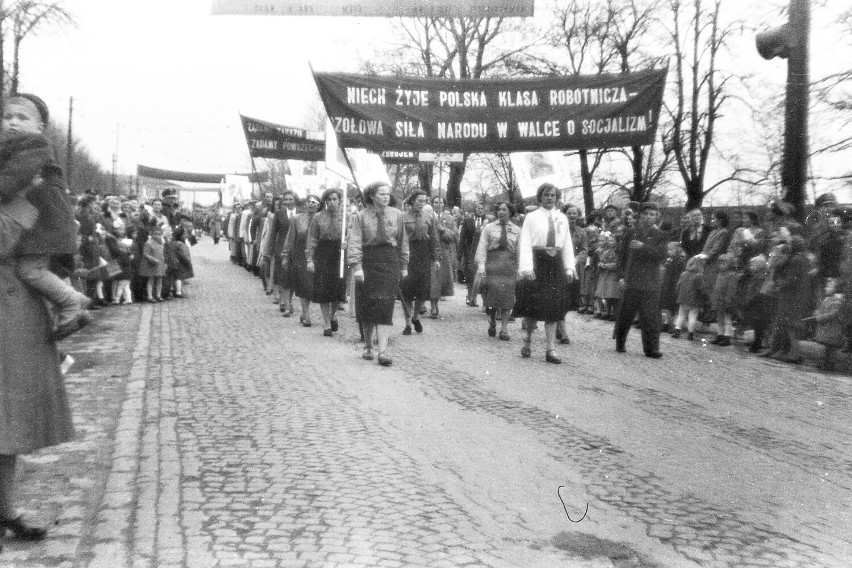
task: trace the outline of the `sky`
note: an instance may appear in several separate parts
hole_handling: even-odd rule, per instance
[[[109,172],[115,154],[118,174],[135,174],[137,164],[176,170],[225,173],[249,170],[251,166],[237,113],[291,126],[306,127],[306,117],[318,100],[309,65],[321,71],[356,72],[360,62],[393,38],[394,19],[237,16],[211,16],[211,0],[65,0],[64,5],[78,22],[76,28],[46,29],[22,43],[20,89],[42,95],[54,115],[67,122],[69,97],[73,97],[73,132]],[[740,40],[742,55],[737,64],[783,86],[787,66],[782,60],[763,61],[753,48],[753,35],[747,31]],[[734,10],[762,27],[781,23],[770,20],[765,0],[726,0]],[[828,53],[818,47],[827,40],[819,14],[814,14],[814,53]],[[832,61],[829,56],[813,59],[814,68]],[[538,15],[542,1],[536,1]]]

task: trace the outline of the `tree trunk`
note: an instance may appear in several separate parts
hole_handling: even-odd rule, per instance
[[[631,189],[631,200],[641,203],[645,202],[649,197],[645,192],[643,172],[644,154],[644,150],[642,146],[632,146],[632,152],[631,163],[633,174],[633,186]]]
[[[593,192],[592,187],[592,174],[589,165],[589,161],[588,150],[582,148],[579,152],[581,171],[581,176],[584,202],[585,214],[588,215],[595,209]]]
[[[704,195],[700,178],[693,180],[689,180],[685,189],[687,196],[686,211],[690,211],[697,208],[701,207],[703,201]]]
[[[432,192],[434,167],[434,162],[420,162],[418,169],[418,181],[420,189],[431,196]]]
[[[16,38],[14,43],[13,50],[13,61],[11,81],[10,88],[10,93],[14,94],[18,92],[19,64],[19,58],[20,40]]]
[[[458,163],[452,163],[450,164],[446,196],[446,202],[449,207],[461,206],[461,198],[460,185],[466,169],[466,160],[467,156],[465,156],[465,161]]]
[[[5,108],[5,87],[6,83],[5,78],[5,57],[4,43],[2,39],[5,35],[4,31],[5,17],[5,8],[4,1],[0,0],[0,109]],[[2,121],[0,121],[0,131],[2,131]]]

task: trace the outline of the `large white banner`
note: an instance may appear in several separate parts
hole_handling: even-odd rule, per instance
[[[243,202],[251,199],[252,195],[252,188],[250,180],[248,176],[228,174],[224,179],[222,195],[223,202],[227,207],[236,202]]]
[[[572,182],[567,159],[563,151],[552,151],[548,152],[519,152],[510,154],[510,160],[522,197],[527,198],[536,196],[537,189],[544,183],[550,183],[560,189],[565,189],[571,186]]]
[[[347,148],[346,153],[352,167],[351,171],[347,164],[342,150],[338,145],[336,135],[330,121],[326,123],[326,154],[325,159],[326,183],[327,187],[345,188],[348,183],[357,183],[362,189],[371,183],[377,181],[382,181],[390,186],[391,182],[386,168],[378,154],[370,153],[365,149]]]

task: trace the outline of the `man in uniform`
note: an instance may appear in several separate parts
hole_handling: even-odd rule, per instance
[[[667,249],[667,237],[656,225],[660,214],[655,203],[643,203],[641,207],[640,217],[637,226],[626,229],[619,255],[619,282],[625,290],[615,325],[616,352],[625,353],[626,339],[635,316],[638,311],[644,354],[651,358],[660,358],[659,343],[661,316],[659,301],[661,286],[661,264],[665,261]]]

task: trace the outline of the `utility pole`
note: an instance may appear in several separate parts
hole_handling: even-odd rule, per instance
[[[795,214],[800,221],[804,220],[805,187],[807,178],[808,144],[809,66],[809,49],[810,5],[808,0],[790,0],[788,24],[757,34],[756,41],[758,52],[766,59],[771,59],[777,56],[788,59],[785,111],[785,121],[784,144],[781,177],[783,200],[795,206]]]
[[[68,120],[67,139],[66,162],[66,175],[67,185],[70,190],[73,186],[72,180],[73,174],[73,157],[74,149],[72,123],[73,115],[73,95],[69,99],[69,111]]]

